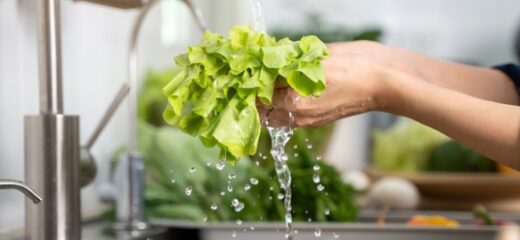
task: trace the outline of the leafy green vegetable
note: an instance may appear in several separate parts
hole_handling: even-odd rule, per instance
[[[285,38],[278,41],[269,35],[252,31],[249,26],[236,26],[230,32],[228,37],[209,32],[205,32],[203,43],[188,48],[188,52],[174,58],[180,72],[164,87],[163,91],[170,104],[163,114],[166,122],[180,128],[185,132],[197,137],[208,147],[217,146],[221,149],[220,156],[232,162],[246,155],[254,155],[257,149],[261,126],[256,106],[257,97],[263,104],[271,104],[275,81],[279,79],[285,82],[298,93],[303,96],[318,96],[325,88],[324,73],[320,61],[329,54],[324,43],[315,36],[305,36],[298,43]]]
[[[438,146],[434,149],[430,158],[427,170],[431,171],[454,172],[497,172],[497,166],[495,162],[488,158],[455,141],[449,141]]]
[[[440,144],[449,140],[446,136],[435,130],[410,119],[402,119],[390,128],[385,130],[375,130],[373,137],[373,149],[372,155],[375,167],[385,170],[420,171],[427,169],[430,156],[434,148]]]

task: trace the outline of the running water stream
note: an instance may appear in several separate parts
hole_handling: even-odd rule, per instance
[[[287,164],[288,157],[285,151],[285,147],[287,143],[293,135],[293,131],[291,127],[286,127],[274,128],[268,127],[268,130],[271,137],[271,154],[273,157],[275,165],[275,169],[281,189],[284,190],[284,195],[283,202],[284,200],[285,217],[286,233],[285,238],[291,240],[293,239],[292,219],[291,190],[291,173],[289,168]]]
[[[274,160],[275,165],[275,169],[278,179],[281,188],[284,192],[283,200],[284,204],[285,214],[284,221],[285,219],[286,231],[285,238],[291,240],[293,239],[294,233],[292,227],[292,209],[291,200],[292,196],[291,191],[291,173],[287,163],[288,157],[285,151],[285,147],[293,134],[293,129],[290,127],[283,127],[277,128],[267,127],[271,138],[271,154]],[[266,28],[265,19],[263,13],[261,0],[250,0],[251,9],[253,21],[253,29],[258,32],[266,33]]]

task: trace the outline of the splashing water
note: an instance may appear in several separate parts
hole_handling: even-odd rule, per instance
[[[224,168],[226,163],[224,162],[226,161],[220,160],[219,160],[216,164],[215,166],[218,171],[222,171]]]
[[[321,237],[321,228],[317,227],[315,231],[314,232],[315,237]]]
[[[185,194],[188,196],[190,196],[192,192],[192,188],[193,187],[189,186],[185,188]]]
[[[257,185],[258,183],[258,179],[254,178],[250,178],[250,183],[253,185]]]
[[[320,182],[320,175],[316,174],[314,174],[313,177],[313,181],[315,184],[319,184]]]
[[[209,207],[213,210],[216,211],[218,209],[218,205],[215,203],[214,203]]]
[[[275,164],[275,168],[279,183],[282,190],[284,190],[283,200],[284,200],[285,215],[286,233],[286,238],[292,240],[294,235],[292,227],[292,223],[291,186],[291,173],[289,168],[287,164],[288,157],[285,151],[285,147],[287,143],[293,135],[293,131],[290,127],[273,128],[267,127],[271,137],[271,142],[272,144],[271,151]]]

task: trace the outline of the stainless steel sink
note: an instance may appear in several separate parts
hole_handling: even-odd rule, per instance
[[[295,236],[295,240],[320,239],[333,239],[366,240],[378,239],[391,240],[450,240],[454,239],[461,240],[494,240],[501,228],[493,226],[479,226],[474,223],[473,213],[469,212],[439,211],[419,211],[413,210],[407,211],[397,210],[388,212],[385,218],[386,224],[383,226],[376,224],[380,211],[376,210],[362,209],[357,223],[295,223],[294,228],[297,233]],[[284,224],[280,223],[258,222],[245,222],[240,225],[234,222],[220,223],[198,223],[167,219],[152,219],[151,223],[156,226],[167,228],[170,236],[176,237],[173,239],[208,240],[225,240],[229,239],[246,240],[283,240],[285,232]],[[462,225],[458,228],[420,227],[410,227],[405,224],[410,217],[416,215],[440,215],[456,220]],[[520,215],[512,213],[492,213],[492,218],[519,223]],[[321,232],[319,239],[314,235],[318,228]]]
[[[158,228],[152,229],[145,234],[134,234],[133,236],[127,232],[117,232],[112,230],[113,223],[102,221],[94,221],[82,225],[82,230],[81,239],[84,240],[153,240],[160,240],[173,239],[167,234],[171,234],[165,229]],[[8,235],[0,235],[0,239],[5,240],[25,240],[23,233],[16,233]]]
[[[492,227],[470,227],[464,226],[456,229],[448,228],[420,227],[409,227],[404,224],[388,224],[381,226],[376,224],[358,223],[329,223],[325,224],[317,223],[295,223],[295,240],[326,239],[369,240],[373,239],[396,240],[450,240],[454,239],[461,240],[494,240],[500,228]],[[156,219],[152,221],[153,225],[167,227],[172,231],[187,230],[192,230],[193,235],[177,239],[210,240],[222,240],[226,239],[247,240],[283,240],[285,233],[284,224],[280,223],[267,223],[263,222],[247,223],[242,223],[240,226],[235,223],[196,224],[189,222]],[[315,233],[319,231],[319,238]]]

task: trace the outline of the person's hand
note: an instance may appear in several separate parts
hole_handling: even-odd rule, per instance
[[[268,126],[290,126],[297,127],[318,126],[343,117],[378,109],[384,107],[381,100],[385,87],[384,81],[387,69],[381,59],[371,56],[377,52],[377,48],[383,48],[383,46],[376,43],[362,41],[329,45],[330,56],[322,62],[325,72],[327,87],[320,97],[302,97],[288,87],[278,87],[273,96],[273,104],[269,106],[259,106],[260,114],[265,123],[266,117]]]

